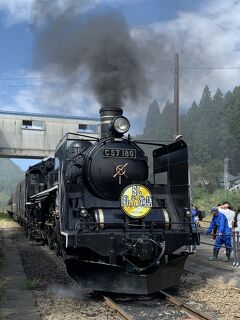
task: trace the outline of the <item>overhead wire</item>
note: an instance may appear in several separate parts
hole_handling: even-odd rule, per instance
[[[171,89],[174,82],[174,80],[173,78],[169,85],[166,91],[164,96],[163,97],[162,101],[159,106],[159,109],[161,109],[161,107],[162,107],[165,102],[166,104],[166,99],[168,96],[170,89]]]
[[[240,67],[180,67],[180,69],[186,69],[201,70],[209,69],[214,70],[240,70]]]
[[[25,88],[56,87],[60,87],[72,85],[74,80],[78,82],[73,85],[85,83],[86,84],[91,83],[86,77],[76,76],[71,77],[66,80],[66,77],[62,76],[51,75],[33,76],[26,76],[13,75],[9,76],[0,76],[0,88]],[[215,67],[207,66],[198,67],[192,66],[180,66],[179,70],[194,70],[198,71],[199,70],[240,70],[240,67],[219,67],[213,66]],[[171,74],[173,70],[172,68],[159,68],[161,69],[149,70],[145,72],[151,74],[156,73],[160,73],[164,71],[169,71]],[[55,80],[57,81],[51,82],[52,81],[40,83],[28,83],[28,81],[33,81],[37,82],[37,81],[46,80],[44,79]],[[27,83],[19,83],[17,82],[24,79]],[[8,83],[11,81],[16,81],[16,83]],[[65,80],[65,81],[61,82],[57,80]]]

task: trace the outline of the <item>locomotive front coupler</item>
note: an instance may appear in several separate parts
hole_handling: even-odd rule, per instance
[[[154,240],[148,237],[141,237],[143,238],[139,238],[135,241],[130,240],[130,243],[128,243],[128,247],[130,252],[131,257],[136,257],[140,260],[143,261],[150,260],[161,252],[163,247],[165,247],[165,242],[157,242]]]
[[[163,242],[159,243],[155,243],[160,249],[161,247],[160,253],[158,252],[157,258],[153,259],[155,260],[147,264],[148,265],[144,267],[140,267],[138,266],[127,258],[125,257],[122,258],[132,266],[134,271],[138,273],[142,273],[147,271],[155,267],[159,267],[159,266],[161,263],[161,259],[164,255],[165,254],[166,244],[164,240]],[[150,260],[150,258],[149,258],[145,260]],[[144,260],[139,259],[142,261]],[[138,258],[140,258],[139,255]]]

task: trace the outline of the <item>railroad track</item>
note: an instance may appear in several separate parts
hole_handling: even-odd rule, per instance
[[[217,319],[213,317],[201,311],[200,311],[193,307],[188,305],[178,298],[169,294],[164,291],[160,291],[160,295],[165,299],[172,304],[176,306],[186,313],[187,315],[191,317],[191,319],[206,320],[214,320]],[[127,320],[135,320],[132,316],[127,313],[110,298],[105,296],[102,296],[105,303],[121,317],[122,319]]]
[[[119,314],[121,318],[125,320],[133,320],[133,317],[125,312],[122,308],[117,305],[113,300],[108,297],[104,296],[102,296],[105,303],[106,304],[113,310],[117,312],[118,316]]]
[[[197,308],[192,307],[185,303],[180,299],[173,296],[163,291],[160,291],[160,292],[165,298],[167,300],[175,305],[179,307],[186,313],[194,319],[205,320],[213,320],[217,318],[212,317],[205,313],[196,309]]]

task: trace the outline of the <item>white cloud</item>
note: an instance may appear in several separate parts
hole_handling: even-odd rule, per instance
[[[0,0],[0,10],[4,10],[6,12],[6,16],[5,16],[7,24],[8,23],[16,23],[28,21],[30,17],[31,12],[31,8],[33,1],[34,0],[10,0],[12,1],[4,0]]]
[[[94,117],[98,116],[99,105],[98,105],[94,96],[88,89],[88,83],[86,79],[78,77],[74,78],[69,78],[61,76],[52,70],[47,72],[46,70],[31,72],[21,70],[19,77],[19,82],[15,82],[16,88],[17,89],[20,82],[23,89],[17,90],[13,95],[12,109],[10,104],[6,105],[2,104],[1,109],[9,110],[13,109],[21,112],[47,113],[73,115]]]
[[[185,107],[189,107],[193,100],[199,100],[203,89],[204,85],[208,84],[214,93],[218,87],[224,91],[231,90],[235,86],[239,84],[239,76],[240,70],[228,69],[220,69],[223,68],[229,68],[240,67],[240,38],[239,34],[240,26],[240,5],[239,1],[225,0],[227,1],[210,1],[208,6],[203,7],[199,12],[181,12],[176,19],[162,23],[156,23],[149,26],[143,26],[135,29],[131,32],[137,41],[148,53],[149,58],[144,60],[148,69],[161,70],[164,66],[169,71],[156,72],[156,77],[153,82],[152,91],[152,95],[156,97],[163,96],[173,76],[172,70],[174,66],[173,57],[177,51],[180,55],[180,67],[184,68],[189,67],[197,68],[194,70],[181,69],[180,74],[180,102]],[[196,69],[203,67],[215,68],[217,69]],[[163,64],[161,60],[169,60],[173,60]]]

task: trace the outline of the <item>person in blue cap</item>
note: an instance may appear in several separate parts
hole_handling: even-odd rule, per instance
[[[209,260],[214,261],[218,259],[218,254],[220,249],[222,245],[225,245],[226,249],[226,257],[223,261],[229,262],[230,258],[232,245],[231,247],[231,231],[228,225],[228,221],[226,217],[223,213],[219,212],[217,207],[210,208],[213,215],[212,219],[206,233],[210,234],[215,227],[217,228],[218,232],[218,234],[216,238],[213,250],[213,256],[210,257]]]

